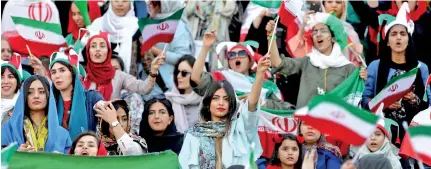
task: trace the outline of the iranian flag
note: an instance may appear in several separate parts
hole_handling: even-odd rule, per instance
[[[365,87],[365,83],[363,79],[360,76],[360,67],[359,67],[355,69],[355,70],[350,76],[334,89],[329,92],[328,94],[334,95],[344,99],[343,100],[346,102],[357,107],[360,107],[360,102],[362,99],[362,95]]]
[[[414,127],[410,127],[408,130],[408,133],[406,133],[402,146],[401,146],[399,154],[403,156],[408,156],[413,158],[417,160],[421,160],[424,163],[431,166],[431,126],[418,126]]]
[[[271,158],[275,144],[273,139],[279,134],[284,134],[291,133],[296,135],[297,131],[298,123],[297,119],[294,118],[293,115],[294,110],[277,110],[269,109],[261,107],[260,112],[258,123],[258,132],[260,140],[261,145],[263,150],[262,156],[269,158]]]
[[[370,135],[375,131],[378,118],[377,116],[373,114],[349,104],[336,96],[328,95],[319,95],[314,98],[309,105],[296,111],[294,116],[312,126],[323,133],[327,134],[334,138],[341,140],[346,143],[359,146],[363,144]]]
[[[27,44],[31,49],[31,53],[37,57],[44,56],[49,56],[60,48],[66,46],[65,40],[62,34],[58,11],[54,3],[48,0],[41,1],[8,1],[5,7],[2,18],[2,36],[7,37],[13,50],[18,53],[25,55],[29,55],[26,46]]]
[[[287,45],[288,44],[289,40],[295,36],[298,32],[303,22],[303,17],[306,13],[302,10],[304,6],[304,1],[300,0],[283,0],[279,9],[278,16],[279,14],[280,19],[280,23],[287,27],[288,28],[285,40]],[[286,45],[286,49],[292,57],[293,56],[294,56],[289,47]]]
[[[51,153],[37,153],[17,152],[13,155],[9,164],[9,168],[30,169],[102,169],[118,169],[122,168],[133,169],[143,169],[141,168],[150,169],[176,169],[180,168],[179,164],[178,157],[174,152],[170,151],[164,151],[166,152],[153,153],[137,156],[110,156],[96,157],[80,156],[66,155]],[[3,159],[3,152],[2,157]]]
[[[152,19],[148,18],[143,18],[139,20],[139,29],[141,30],[143,37],[141,49],[141,53],[143,53],[147,51],[156,44],[160,42],[170,43],[173,40],[175,32],[176,32],[178,23],[180,20],[182,16],[184,9],[185,8],[181,8],[181,9],[177,11],[171,15],[165,18],[157,20]]]
[[[1,152],[1,169],[7,169],[9,166],[9,164],[11,160],[12,156],[15,152],[17,148],[17,143],[13,143],[7,147],[2,149]]]
[[[369,107],[372,112],[376,111],[380,103],[384,103],[384,109],[388,107],[392,104],[400,99],[406,94],[409,92],[416,78],[417,73],[419,68],[418,69],[419,66],[401,75],[395,77],[390,80],[386,85],[369,103]]]

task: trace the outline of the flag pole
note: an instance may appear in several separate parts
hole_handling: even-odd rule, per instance
[[[402,124],[403,129],[404,127],[405,133],[410,135],[408,129],[408,125],[406,121],[403,121]],[[420,169],[424,169],[425,168],[421,160],[422,159],[416,159],[417,162]],[[415,152],[414,152],[415,154],[417,153]]]
[[[30,56],[31,59],[32,55],[32,54],[28,45],[26,45],[26,47]]]
[[[272,42],[274,39],[275,34],[279,19],[279,17],[278,15],[275,19],[275,24],[274,28],[272,32],[270,43],[268,47],[268,52],[266,53],[269,53],[271,49],[272,43]]]

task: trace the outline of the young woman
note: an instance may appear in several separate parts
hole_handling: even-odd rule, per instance
[[[152,89],[154,85],[155,79],[158,73],[158,68],[162,65],[164,61],[164,57],[158,57],[153,60],[151,67],[150,77],[144,81],[136,79],[136,77],[121,71],[117,71],[112,67],[111,62],[111,58],[112,54],[111,47],[109,42],[107,33],[100,33],[100,34],[92,36],[88,41],[86,48],[87,48],[87,55],[88,61],[86,69],[87,75],[86,79],[84,81],[84,85],[85,89],[96,89],[101,93],[105,100],[117,99],[120,98],[121,90],[124,89],[128,90],[130,92],[135,92],[141,94],[145,94],[149,93]]]
[[[325,169],[340,168],[341,164],[342,164],[341,157],[341,153],[338,147],[337,147],[326,142],[325,137],[321,132],[317,130],[303,122],[300,122],[299,126],[298,135],[302,136],[304,140],[303,147],[303,151],[307,151],[315,149],[317,150],[317,161],[316,161],[314,166],[318,169]]]
[[[205,168],[218,169],[225,168],[232,165],[248,165],[251,160],[255,161],[263,152],[257,131],[257,125],[259,114],[259,106],[258,102],[260,97],[265,71],[269,68],[270,64],[269,55],[266,55],[259,60],[257,71],[256,79],[252,87],[251,93],[248,95],[248,99],[244,103],[237,100],[235,92],[232,86],[229,82],[223,80],[211,84],[201,103],[202,107],[199,112],[200,117],[200,121],[194,126],[192,130],[188,130],[184,142],[179,158],[180,164],[183,168]],[[251,158],[252,150],[254,154]]]
[[[100,7],[99,9],[98,3],[97,1],[93,1],[89,0],[87,1],[74,1],[71,5],[69,13],[68,32],[69,33],[71,33],[65,37],[66,42],[68,46],[72,45],[73,47],[75,44],[76,40],[80,39],[86,34],[86,30],[81,30],[81,32],[79,31],[81,28],[85,28],[90,25],[93,21],[101,16]]]
[[[400,158],[398,155],[398,149],[390,142],[389,138],[391,138],[390,130],[388,130],[382,125],[378,124],[376,130],[371,136],[367,143],[360,148],[355,156],[358,156],[358,159],[360,159],[364,156],[368,154],[382,154],[390,161],[392,168],[393,169],[400,169],[402,168],[401,164],[399,160]]]
[[[111,64],[116,71],[124,71],[124,63],[122,59],[120,57],[116,56],[112,56],[111,60]]]
[[[14,107],[19,94],[19,91],[22,81],[31,75],[29,73],[21,69],[20,70],[21,65],[20,61],[21,55],[14,53],[9,62],[2,62],[1,65],[1,121],[3,125],[11,116]]]
[[[85,90],[79,78],[79,75],[77,67],[77,56],[73,49],[69,49],[64,52],[57,52],[52,55],[49,70],[50,68],[50,78],[53,84],[53,92],[56,100],[57,110],[59,118],[58,120],[62,127],[68,130],[72,139],[74,139],[81,133],[85,131],[96,131],[97,121],[93,107],[99,102],[103,101],[103,98],[101,94],[95,90],[91,90],[85,91]]]
[[[250,45],[246,43],[226,42],[220,43],[216,48],[219,54],[227,45],[226,56],[226,61],[227,59],[229,69],[211,73],[204,72],[205,64],[205,60],[209,51],[211,50],[212,46],[216,41],[216,31],[210,31],[205,34],[203,41],[203,46],[198,58],[193,67],[193,71],[191,75],[191,80],[193,81],[191,84],[195,92],[200,96],[204,96],[208,88],[214,81],[221,80],[227,80],[242,97],[239,99],[247,98],[250,92],[254,82],[256,80],[255,76],[256,74],[252,67],[255,63],[255,58],[262,57],[253,51]],[[289,103],[283,101],[281,94],[276,84],[268,80],[264,80],[264,82],[261,96],[263,107],[271,109],[282,110],[289,110],[295,107]]]
[[[202,99],[202,97],[195,93],[192,88],[190,83],[190,79],[193,65],[194,65],[195,60],[194,56],[186,55],[181,58],[175,66],[174,73],[174,82],[175,86],[169,91],[165,93],[166,98],[172,103],[173,108],[175,115],[175,124],[179,132],[184,133],[188,129],[193,127],[198,121],[198,107]]]
[[[298,58],[280,57],[276,43],[276,40],[272,41],[271,54],[271,59],[274,69],[273,71],[287,75],[291,75],[301,72],[301,78],[297,103],[297,107],[302,107],[308,104],[311,98],[318,94],[323,94],[329,92],[341,83],[354,71],[355,67],[343,54],[342,51],[347,45],[347,33],[343,30],[338,29],[342,26],[342,22],[334,16],[326,13],[316,13],[305,16],[306,20],[305,21],[307,30],[312,32],[308,39],[312,41],[313,47],[310,53],[308,53],[306,57]],[[272,31],[275,25],[269,22],[266,29],[269,33]],[[365,79],[366,77],[366,71],[364,67],[361,71],[361,77]],[[326,22],[329,20],[334,22]]]
[[[423,98],[425,93],[429,101],[431,98],[431,93],[429,87],[425,88],[425,87],[429,73],[428,66],[422,62],[418,60],[415,54],[415,49],[413,45],[412,36],[414,28],[412,24],[406,22],[406,14],[404,11],[404,16],[401,12],[396,20],[385,27],[384,34],[386,35],[385,39],[380,41],[379,58],[381,59],[371,62],[367,69],[368,77],[363,94],[363,99],[362,106],[368,108],[369,101],[375,97],[385,86],[392,78],[405,73],[420,65],[419,70],[416,75],[416,78],[410,91],[398,101],[394,102],[387,109],[383,110],[386,118],[389,118],[395,121],[401,126],[403,121],[410,123],[414,116],[419,112],[429,107],[427,102]],[[405,130],[401,127],[399,134],[401,140],[404,136]],[[407,7],[407,2],[403,6]]]
[[[73,141],[72,146],[69,153],[70,155],[85,156],[105,156],[109,155],[103,144],[94,132],[86,132],[79,135],[78,135],[76,139]]]
[[[117,55],[123,59],[126,73],[129,73],[132,66],[136,60],[137,55],[132,54],[138,49],[132,47],[132,44],[137,42],[137,37],[133,37],[138,30],[138,20],[135,16],[133,1],[115,0],[108,3],[109,7],[107,12],[101,17],[95,20],[94,21],[91,26],[91,29],[97,30],[103,32],[107,32],[115,34],[110,39],[111,44],[113,52],[119,53]]]
[[[148,152],[158,152],[167,150],[171,150],[178,154],[180,153],[183,143],[184,135],[178,132],[174,122],[174,112],[172,108],[172,104],[166,99],[159,99],[155,98],[150,100],[145,103],[144,110],[140,127],[139,135],[147,141],[148,147]]]
[[[1,142],[2,146],[17,142],[19,146],[18,151],[22,151],[29,152],[33,151],[42,152],[55,152],[65,154],[68,152],[71,145],[71,140],[67,131],[59,125],[55,103],[52,91],[50,89],[48,80],[44,76],[35,75],[28,78],[23,84],[22,92],[20,94],[17,100],[11,119],[6,122],[1,128],[2,129]]]
[[[301,143],[299,141],[295,135],[291,134],[286,134],[288,135],[279,135],[279,137],[276,137],[274,141],[276,142],[271,159],[271,160],[267,169],[301,169],[302,163],[303,151]]]
[[[99,113],[96,116],[101,118],[103,121],[101,125],[99,130],[99,134],[103,140],[105,147],[108,151],[110,155],[140,155],[148,152],[148,150],[146,141],[133,133],[131,133],[131,129],[129,111],[129,107],[125,100],[117,100],[109,102],[102,107],[96,107],[96,111]]]
[[[181,19],[178,23],[174,38],[169,44],[163,43],[159,43],[152,47],[149,51],[155,56],[160,55],[166,44],[166,49],[165,53],[166,57],[166,64],[163,65],[160,70],[160,73],[166,86],[170,89],[173,87],[172,80],[172,73],[174,70],[174,66],[182,56],[187,55],[193,55],[195,50],[194,41],[191,32],[189,28],[187,19],[184,14]],[[158,0],[159,1],[151,0],[147,2],[148,12],[151,18],[156,19],[160,19],[170,15],[175,12],[184,7],[184,1]],[[144,51],[141,51],[141,55]]]
[[[10,57],[11,59],[12,53],[12,49],[9,42],[6,37],[3,37],[2,35],[1,40],[1,60],[5,61],[9,61]]]

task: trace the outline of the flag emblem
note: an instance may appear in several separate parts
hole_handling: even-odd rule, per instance
[[[47,22],[51,20],[52,16],[52,9],[49,4],[41,2],[37,3],[32,3],[28,8],[28,17],[33,20],[37,20],[43,22]],[[40,9],[35,9],[35,8],[39,8]]]

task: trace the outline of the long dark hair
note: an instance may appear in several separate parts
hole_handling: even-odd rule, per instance
[[[21,85],[20,79],[21,80],[19,77],[18,72],[15,71],[15,70],[8,66],[2,66],[1,69],[1,75],[3,75],[7,69],[8,70],[11,72],[11,73],[15,78],[17,82],[17,85],[14,93],[17,93]]]
[[[78,142],[82,137],[87,136],[92,136],[96,139],[96,143],[95,143],[97,147],[97,149],[99,149],[100,143],[100,139],[98,138],[96,133],[89,131],[91,132],[86,132],[82,133],[76,137],[76,138],[72,143],[72,145],[70,149],[69,154],[74,155],[75,153],[75,151],[74,151],[76,147]]]
[[[129,110],[130,110],[128,105],[126,101],[124,100],[114,100],[113,102],[112,100],[112,105],[113,105],[116,111],[118,111],[119,108],[122,108],[125,112],[128,120],[129,118]],[[103,135],[109,136],[110,134],[109,130],[110,126],[111,125],[104,121],[102,121],[102,123],[101,130]],[[128,121],[128,124],[130,128],[130,121]],[[131,131],[127,131],[125,132],[129,132]]]
[[[281,162],[278,156],[278,150],[284,141],[287,140],[295,141],[299,149],[299,153],[298,160],[295,164],[294,167],[295,169],[299,169],[301,168],[303,159],[302,160],[303,154],[303,152],[302,145],[294,134],[288,133],[289,134],[278,135],[279,139],[280,138],[279,142],[278,142],[274,140],[276,142],[274,148],[269,164],[271,165],[275,165],[280,166],[281,164]]]
[[[63,61],[59,61],[55,62],[58,63],[64,66],[71,72],[72,76],[72,80],[71,85],[72,85],[71,98],[73,101],[73,97],[74,87],[76,75],[75,73],[76,73],[74,68],[69,64]],[[60,93],[60,91],[56,88],[54,84],[53,85],[53,91],[54,97],[58,102],[57,98],[59,97]]]
[[[161,99],[155,98],[146,102],[144,106],[144,110],[142,114],[142,119],[140,123],[140,127],[139,134],[142,138],[147,139],[154,136],[155,132],[154,131],[150,126],[148,120],[148,118],[151,106],[156,103],[160,103],[164,105],[166,108],[168,112],[169,116],[173,116],[175,119],[174,114],[174,112],[172,108],[172,105],[170,101],[164,98]],[[166,135],[170,135],[174,133],[177,133],[177,129],[175,125],[174,118],[171,123],[167,127],[163,133],[164,137]]]
[[[124,60],[123,62],[122,58],[120,58],[117,54],[113,54],[111,57],[111,61],[114,60],[116,60],[119,64],[122,72],[123,70],[124,72],[124,66],[125,68],[124,64]]]
[[[408,32],[408,44],[406,49],[405,54],[406,63],[402,64],[397,64],[392,61],[392,49],[387,45],[389,40],[389,35],[393,27],[388,30],[388,32],[385,38],[379,42],[379,52],[378,57],[380,58],[380,62],[378,72],[377,83],[376,87],[377,87],[376,93],[378,93],[384,88],[387,83],[388,74],[391,68],[397,69],[401,69],[407,71],[411,70],[417,66],[419,62],[415,54],[414,44],[413,43],[412,37]],[[415,82],[414,81],[415,89],[415,94],[419,96],[423,96],[424,92],[424,85],[421,73],[421,71],[418,71]],[[407,27],[406,30],[407,32]]]
[[[178,88],[178,77],[177,77],[179,72],[178,67],[179,69],[179,64],[183,62],[184,61],[186,61],[192,68],[196,59],[193,56],[189,55],[185,55],[181,57],[175,65],[174,70],[174,75],[173,73],[174,78],[174,82],[177,88]],[[185,90],[183,89],[179,89],[177,90],[181,93],[179,94],[184,94]]]
[[[47,104],[45,108],[45,114],[49,113],[48,112],[49,106],[49,101],[50,87],[49,82],[45,77],[38,75],[34,75],[25,80],[23,84],[24,100],[25,105],[24,114],[25,116],[30,117],[30,109],[28,105],[28,101],[29,89],[31,85],[34,81],[39,80],[42,84],[45,90]]]
[[[201,120],[208,121],[212,121],[211,116],[210,107],[212,100],[213,97],[216,91],[223,88],[225,90],[228,97],[229,108],[228,113],[226,116],[226,133],[228,133],[231,124],[231,120],[237,110],[237,102],[235,92],[232,86],[228,81],[224,80],[220,81],[218,81],[211,84],[204,96],[203,100],[202,101],[202,105],[203,105],[200,111]]]

